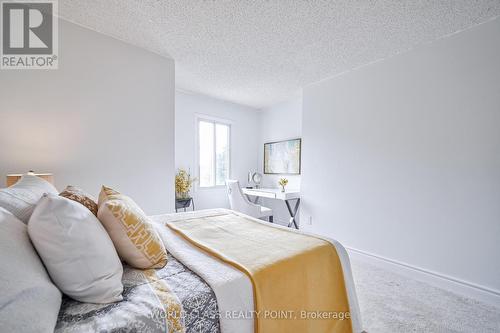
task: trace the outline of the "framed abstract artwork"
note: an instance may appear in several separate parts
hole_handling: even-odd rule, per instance
[[[264,174],[300,174],[301,170],[301,140],[299,137],[298,139],[294,139],[282,141],[265,143],[264,146]]]

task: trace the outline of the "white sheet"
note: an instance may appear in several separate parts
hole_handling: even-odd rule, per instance
[[[273,227],[287,229],[291,231],[321,238],[332,243],[336,249],[342,264],[353,327],[353,331],[357,333],[362,332],[361,318],[349,258],[345,248],[337,241],[313,234],[258,220],[236,212],[223,209],[213,209],[191,212],[160,215],[152,217],[168,252],[201,277],[208,283],[215,293],[221,314],[220,321],[222,333],[253,333],[254,326],[252,317],[236,319],[235,315],[250,314],[254,310],[253,301],[253,291],[250,279],[243,273],[231,266],[207,254],[188,242],[165,226],[165,222],[180,220],[187,218],[202,217],[231,213],[238,214]]]
[[[241,314],[249,314],[254,310],[253,297],[253,289],[250,279],[243,273],[231,266],[207,254],[182,238],[165,225],[166,222],[187,218],[207,216],[224,213],[228,212],[224,210],[209,210],[195,212],[161,215],[152,217],[153,221],[157,222],[156,226],[168,252],[194,272],[204,279],[214,292],[216,296],[219,310],[221,314],[220,320],[221,330],[222,333],[254,333],[254,324],[253,320],[250,316],[239,318]]]

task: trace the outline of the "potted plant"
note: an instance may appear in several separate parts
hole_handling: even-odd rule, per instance
[[[175,177],[175,184],[176,198],[179,199],[188,199],[190,198],[189,193],[192,186],[192,185],[196,179],[195,178],[191,178],[190,173],[185,170],[181,168],[179,168],[177,173]]]
[[[288,183],[288,179],[284,178],[281,178],[278,183],[281,187],[281,192],[285,192],[285,187]]]

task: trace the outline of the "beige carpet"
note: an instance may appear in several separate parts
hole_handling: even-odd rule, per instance
[[[386,333],[395,332],[399,333],[412,332],[469,332],[473,333],[494,332],[500,332],[500,309],[461,296],[397,274],[355,259],[351,259],[355,283],[361,310],[364,329],[369,333]]]

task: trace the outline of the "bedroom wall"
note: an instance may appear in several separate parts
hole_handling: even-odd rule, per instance
[[[500,18],[381,61],[305,87],[303,94],[303,164],[302,187],[303,195],[302,220],[312,218],[313,224],[304,228],[337,239],[346,246],[430,272],[491,296],[500,296],[500,261],[495,258],[500,248]]]
[[[264,143],[289,139],[300,138],[302,133],[302,96],[300,95],[292,99],[262,110],[260,114],[260,122],[261,130],[259,148],[259,166],[258,170],[263,176],[262,187],[278,188],[278,180],[283,177],[287,178],[289,181],[287,188],[292,189],[300,189],[301,175],[267,175],[263,174],[263,169]],[[268,199],[261,199],[261,204],[272,209],[273,209],[274,221],[281,224],[288,225],[289,214],[283,201]],[[297,217],[298,222],[301,219]]]
[[[175,112],[175,164],[176,168],[190,169],[193,176],[197,174],[196,157],[196,142],[195,138],[196,128],[196,114],[229,120],[231,124],[231,177],[240,181],[241,186],[245,186],[247,182],[247,174],[249,170],[257,170],[260,131],[259,114],[258,110],[248,107],[189,92],[176,91]],[[196,209],[217,208],[230,208],[225,187],[209,188],[200,188],[196,186],[191,193],[195,201]]]
[[[58,70],[3,70],[0,74],[0,187],[5,183],[5,174],[31,170],[54,173],[56,185],[61,191],[67,184],[78,185],[94,195],[98,194],[101,184],[112,186],[133,197],[148,214],[156,214],[173,211],[174,205],[174,61],[65,21],[60,20],[59,29],[60,60]]]

